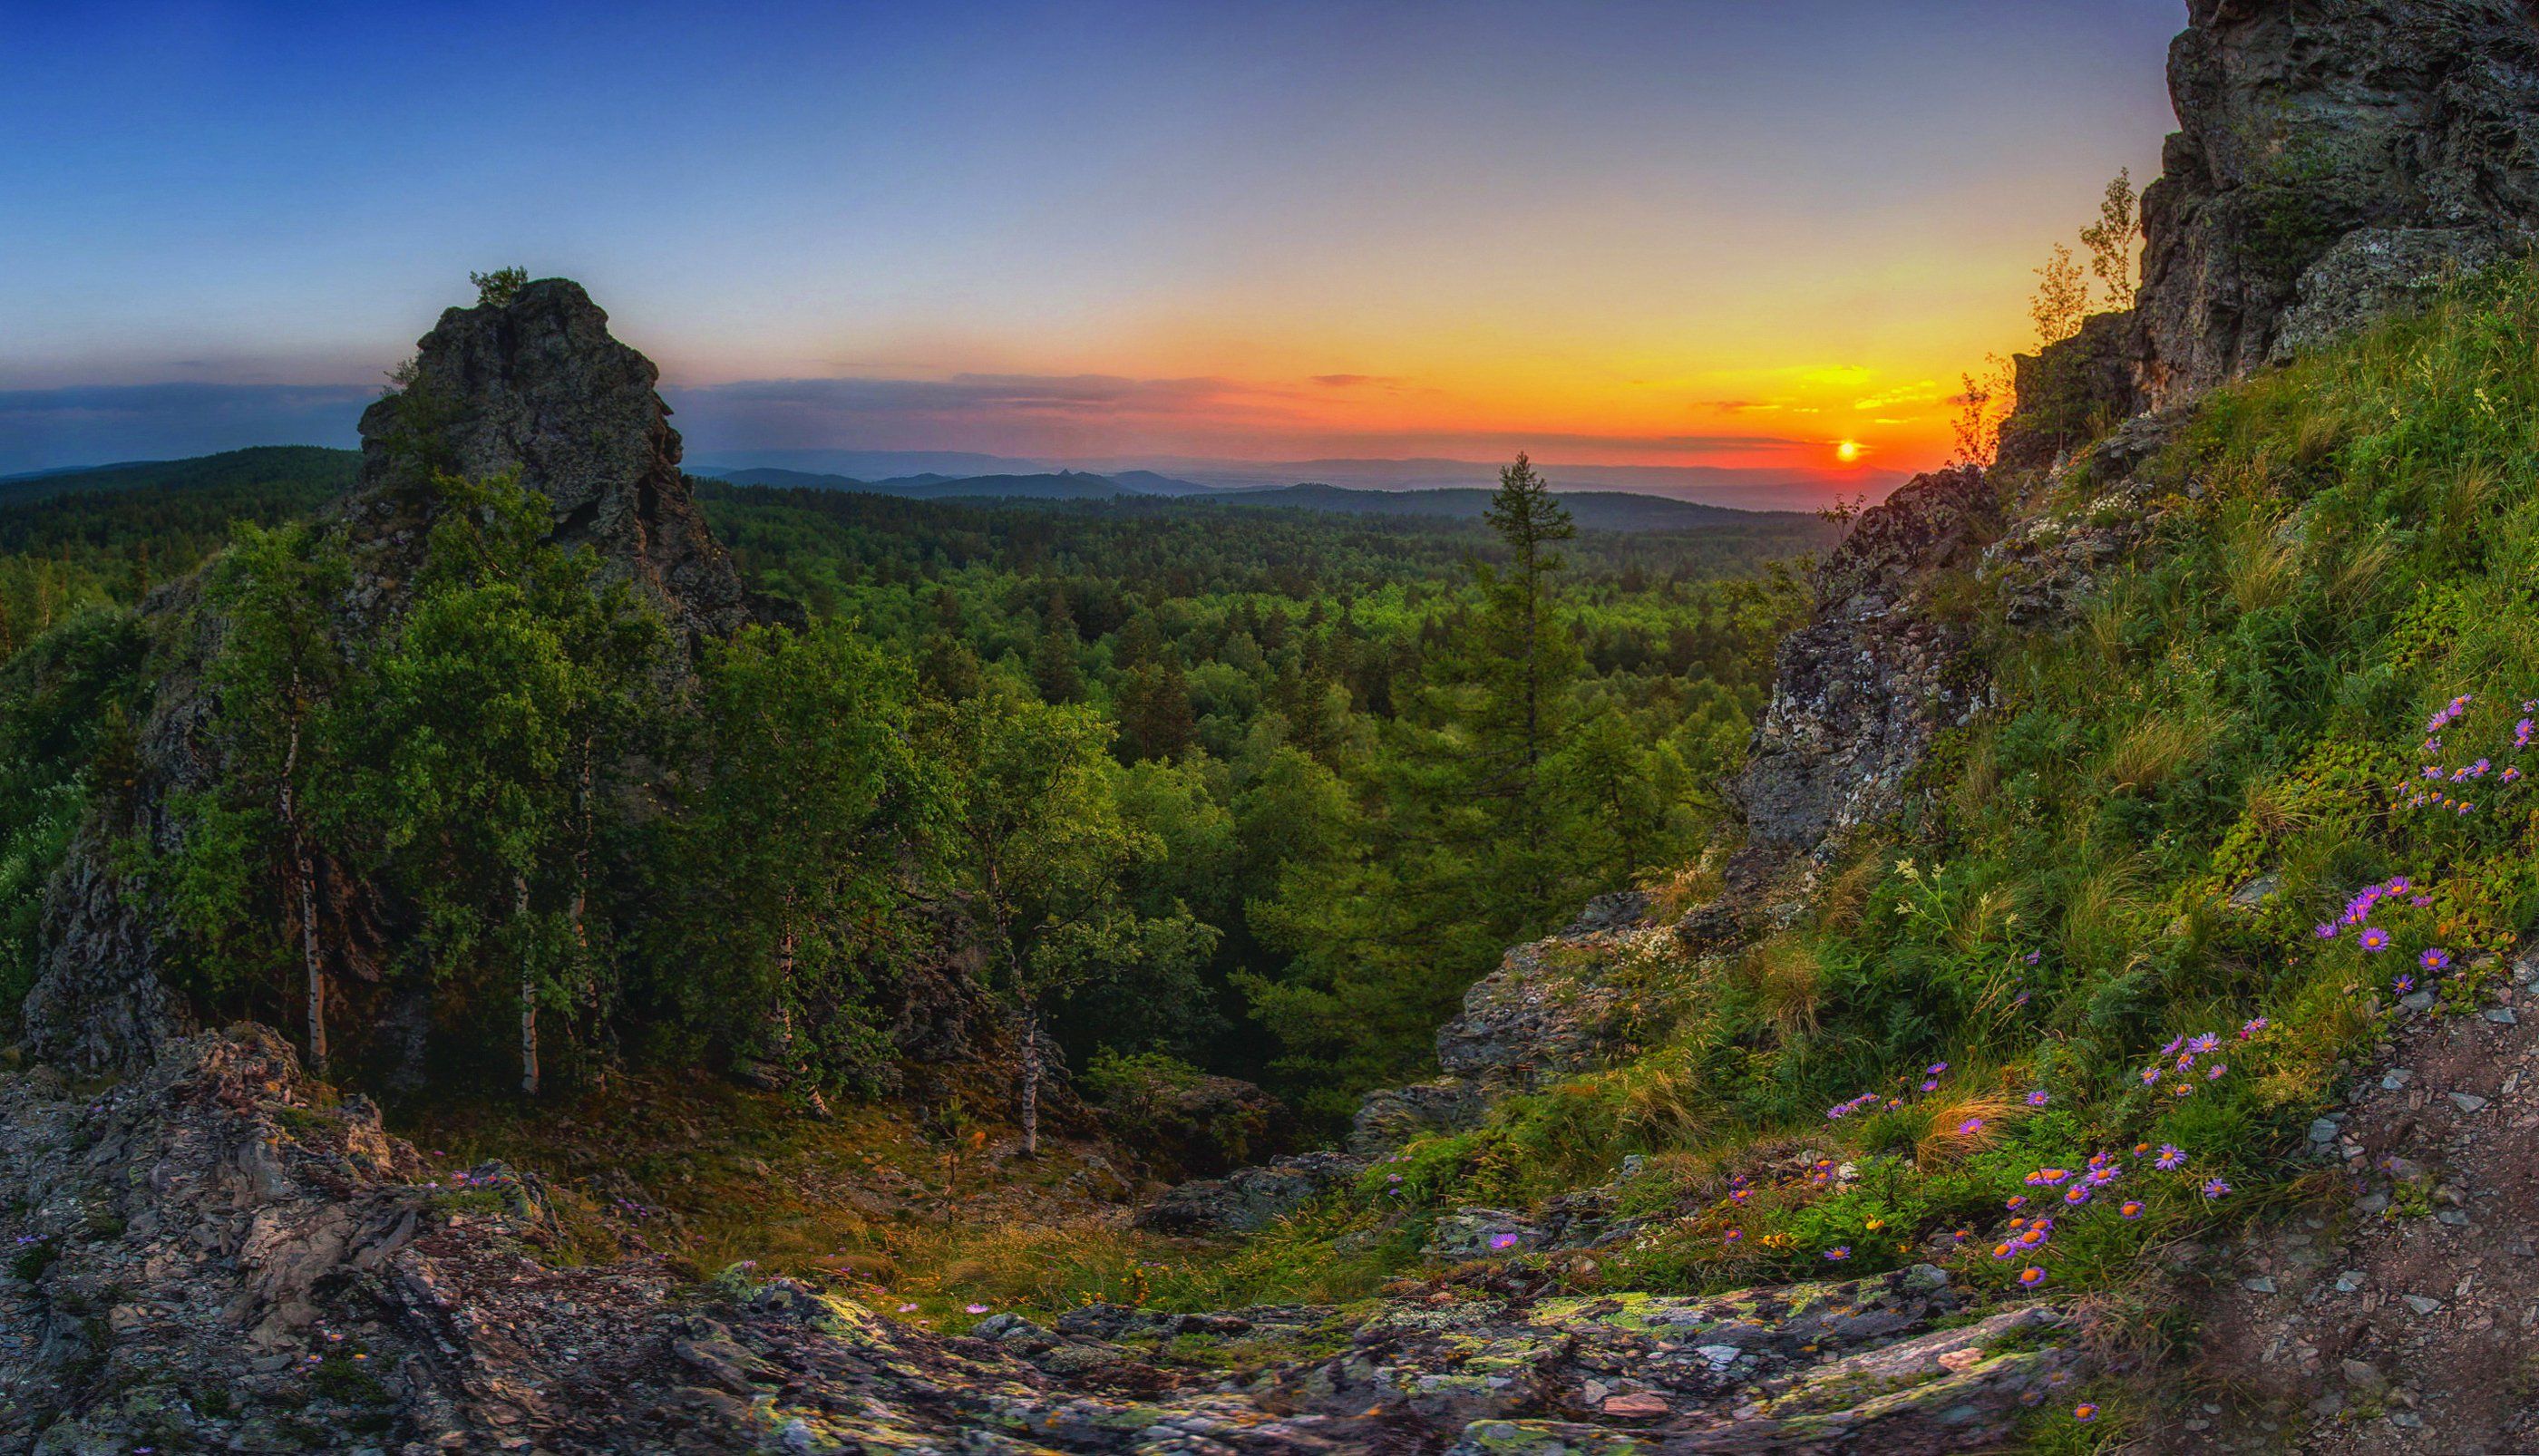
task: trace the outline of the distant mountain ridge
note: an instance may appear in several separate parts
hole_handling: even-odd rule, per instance
[[[909,499],[1095,502],[1128,498],[1207,502],[1233,508],[1287,508],[1398,518],[1479,519],[1491,493],[1482,487],[1385,489],[1313,482],[1267,487],[1218,488],[1152,471],[1127,470],[1106,474],[1075,471],[1008,472],[970,475],[925,472],[873,480],[774,467],[722,470],[708,465],[688,473],[736,486],[855,492]],[[359,452],[313,446],[264,446],[185,459],[61,469],[0,477],[0,508],[73,495],[133,490],[229,489],[260,481],[290,481],[310,489],[348,489],[359,473]],[[1632,491],[1554,491],[1584,530],[1672,530],[1755,523],[1805,512],[1732,507]]]
[[[149,489],[229,488],[255,482],[280,480],[332,484],[338,489],[349,488],[358,474],[361,458],[359,451],[315,446],[287,445],[253,447],[189,458],[45,470],[0,477],[0,506],[16,505],[67,495]]]
[[[1319,483],[1244,491],[1185,491],[1177,494],[1124,489],[1121,478],[1081,474],[874,482],[779,470],[750,470],[706,477],[731,486],[834,492],[932,501],[1087,503],[1118,502],[1236,510],[1297,510],[1402,519],[1477,522],[1486,511],[1492,492],[1475,488],[1400,491],[1360,490]],[[1582,530],[1658,531],[1757,526],[1805,519],[1806,512],[1747,510],[1623,492],[1553,493]]]
[[[839,475],[764,467],[736,470],[700,469],[693,474],[734,485],[850,491],[919,499],[975,498],[1064,500],[1105,499],[1123,496],[1181,496],[1214,494],[1205,487],[1139,470],[1104,475],[1070,471],[1026,474],[1006,473],[961,476],[930,473],[869,481]]]

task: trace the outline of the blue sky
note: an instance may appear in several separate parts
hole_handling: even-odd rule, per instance
[[[511,263],[581,278],[691,407],[692,453],[761,444],[1080,454],[1437,454],[1538,433],[1615,460],[1757,463],[1750,410],[1789,412],[1760,433],[1803,453],[1839,430],[1901,464],[1927,433],[1927,399],[1819,423],[1835,392],[1893,400],[2019,342],[2027,268],[2083,223],[2117,165],[2148,177],[2169,120],[2160,65],[2177,0],[1685,0],[1665,4],[473,5],[0,4],[0,471],[286,439],[342,442],[359,400],[479,269]],[[820,399],[772,424],[759,399]]]

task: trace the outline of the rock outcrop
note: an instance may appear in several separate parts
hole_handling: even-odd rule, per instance
[[[435,498],[423,487],[434,470],[481,478],[510,471],[553,501],[556,540],[595,550],[607,574],[632,583],[687,642],[731,631],[757,612],[781,616],[781,605],[751,600],[696,505],[651,362],[608,334],[606,316],[574,282],[550,279],[525,285],[508,302],[450,309],[422,341],[399,390],[365,412],[362,483],[330,512],[355,561],[355,578],[339,609],[348,633],[373,629],[400,611],[425,547]],[[164,854],[178,848],[184,828],[171,805],[219,781],[222,760],[201,679],[223,627],[204,610],[197,578],[165,585],[144,604],[156,688],[138,733],[130,781],[102,797],[46,891],[43,970],[21,1012],[27,1040],[41,1057],[84,1070],[138,1066],[191,1027],[190,1010],[163,974],[170,928],[150,893],[130,873],[129,840]],[[317,865],[330,973],[340,987],[377,986],[383,978],[383,909],[357,880]],[[401,1020],[392,1010],[374,1018],[385,1027]]]
[[[1749,866],[1827,853],[1842,833],[1896,810],[1904,781],[1939,731],[1963,723],[1984,701],[1985,684],[1971,654],[1970,599],[1951,600],[1950,582],[1969,588],[1981,552],[2001,527],[2001,503],[1984,472],[1970,467],[1919,476],[1865,514],[1816,573],[1816,616],[1779,647],[1772,696],[1735,794],[1747,822]]]
[[[2006,477],[2024,479],[2041,475],[2072,451],[2136,414],[2141,403],[2135,376],[2138,342],[2138,316],[2130,310],[2092,315],[2074,337],[2014,359],[2016,411],[2004,424],[1993,470]]]
[[[2189,27],[2171,46],[2168,79],[2181,129],[2165,145],[2162,178],[2145,191],[2141,384],[2146,404],[2161,408],[2334,337],[2395,305],[2453,268],[2473,268],[2527,250],[2539,226],[2539,6],[2510,0],[2191,0]]]
[[[372,405],[362,418],[363,488],[344,507],[347,520],[377,525],[391,551],[367,567],[377,584],[396,585],[421,542],[399,511],[398,488],[428,469],[479,480],[512,471],[552,502],[557,542],[593,548],[607,572],[633,581],[664,619],[689,638],[728,634],[750,619],[749,602],[727,555],[713,538],[679,466],[683,445],[656,391],[658,368],[608,332],[607,315],[572,280],[548,279],[526,284],[505,302],[449,309],[423,339],[398,390]]]
[[[737,1268],[707,1284],[684,1283],[652,1257],[558,1268],[538,1185],[493,1165],[437,1176],[357,1098],[335,1104],[273,1033],[251,1028],[172,1042],[151,1070],[100,1092],[74,1092],[49,1069],[0,1075],[0,1451],[53,1455],[94,1451],[1003,1452],[1447,1453],[1585,1451],[1943,1452],[1997,1442],[2074,1371],[2066,1317],[2037,1305],[1972,1310],[1937,1268],[1696,1298],[1544,1294],[1517,1268],[1407,1299],[1179,1315],[1097,1304],[1043,1327],[1007,1313],[957,1339],[884,1318],[839,1294]]]
[[[1133,1068],[1102,1078],[1098,1102],[1100,1121],[1113,1138],[1159,1175],[1172,1178],[1215,1177],[1257,1161],[1291,1154],[1301,1143],[1301,1128],[1291,1108],[1256,1085],[1237,1079],[1174,1069]]]
[[[1346,1153],[1309,1153],[1176,1186],[1138,1216],[1143,1226],[1180,1234],[1215,1235],[1252,1230],[1353,1181],[1375,1161],[1419,1136],[1475,1126],[1498,1102],[1602,1065],[1626,1046],[1625,992],[1613,973],[1673,945],[1674,930],[1651,923],[1647,894],[1626,892],[1598,897],[1560,933],[1510,949],[1499,968],[1468,988],[1461,1013],[1440,1027],[1435,1037],[1442,1078],[1367,1093],[1355,1117]]]

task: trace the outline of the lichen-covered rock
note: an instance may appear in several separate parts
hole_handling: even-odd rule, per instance
[[[1345,1307],[1278,1306],[1198,1314],[1092,1305],[1044,1325],[1006,1312],[954,1339],[883,1318],[845,1298],[737,1267],[702,1286],[682,1286],[652,1257],[558,1269],[539,1257],[555,1238],[536,1183],[489,1164],[454,1182],[379,1130],[368,1102],[334,1102],[271,1031],[247,1028],[179,1040],[139,1077],[80,1095],[49,1068],[0,1075],[0,1237],[12,1257],[0,1277],[0,1452],[240,1450],[653,1452],[1237,1452],[1261,1456],[1496,1449],[1495,1423],[1554,1423],[1586,1439],[1628,1433],[1666,1450],[1961,1450],[1998,1438],[2021,1401],[2070,1366],[2055,1315],[2029,1305],[1942,1332],[1929,1326],[1964,1306],[1938,1269],[1696,1298],[1438,1292]],[[1961,1444],[1927,1444],[1945,1399]]]
[[[1752,854],[1781,859],[1816,853],[1847,830],[1895,811],[1905,776],[1919,763],[1938,731],[1963,723],[1984,700],[1985,684],[1970,655],[1971,630],[1936,594],[1953,572],[1968,573],[2000,526],[2000,503],[1983,471],[1969,467],[1919,476],[1863,516],[1816,574],[1817,609],[1812,622],[1785,638],[1778,652],[1773,694],[1736,791]]]
[[[2516,242],[2496,231],[2469,229],[2370,228],[2348,233],[2300,275],[2294,303],[2282,314],[2268,362],[2284,364],[2302,354],[2337,342],[2372,320],[2419,303],[2454,278],[2483,271],[2521,254]]]
[[[2171,46],[2168,78],[2181,129],[2165,146],[2162,178],[2145,191],[2142,387],[2150,406],[2168,405],[2339,333],[2399,301],[2439,270],[2523,250],[2539,221],[2539,16],[2522,0],[2191,0],[2189,27]]]

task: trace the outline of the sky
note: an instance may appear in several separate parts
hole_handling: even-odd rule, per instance
[[[2077,234],[2119,166],[2148,181],[2171,119],[2162,70],[2179,0],[1681,0],[1569,4],[1425,0],[1178,3],[430,4],[0,3],[0,473],[282,442],[350,443],[352,419],[444,306],[470,301],[469,271],[515,264],[583,281],[624,338],[656,360],[694,461],[742,450],[968,450],[1053,460],[1437,457],[1785,471],[1819,482],[1938,464],[1960,371],[2032,341],[2024,305],[2046,249]]]

